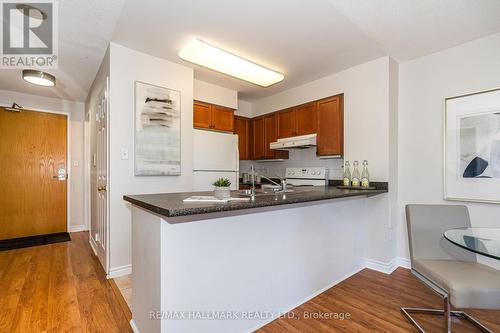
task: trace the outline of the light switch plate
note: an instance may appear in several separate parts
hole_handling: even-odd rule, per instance
[[[120,154],[121,160],[128,160],[129,158],[129,153],[127,148],[121,148]]]

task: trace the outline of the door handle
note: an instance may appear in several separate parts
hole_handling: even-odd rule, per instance
[[[105,184],[104,186],[100,186],[97,188],[98,192],[105,192],[107,191],[107,187]]]
[[[60,180],[66,180],[68,177],[68,175],[65,168],[61,165],[57,172],[57,175],[53,176],[52,178]]]

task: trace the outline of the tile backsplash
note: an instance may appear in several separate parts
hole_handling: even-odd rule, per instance
[[[316,147],[307,149],[295,150],[290,151],[288,160],[280,161],[268,161],[264,162],[248,161],[240,161],[240,174],[250,170],[252,164],[257,172],[271,178],[278,176],[284,177],[286,167],[325,167],[329,169],[329,179],[342,179],[343,173],[342,164],[343,166],[343,158],[333,159],[321,159],[316,156]]]

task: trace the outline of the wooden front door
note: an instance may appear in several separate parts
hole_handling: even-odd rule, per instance
[[[12,112],[0,107],[0,240],[62,232],[67,232],[67,117],[63,115],[23,110],[19,112]]]

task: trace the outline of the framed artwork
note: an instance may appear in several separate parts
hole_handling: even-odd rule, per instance
[[[500,88],[445,99],[444,136],[444,191],[446,200],[453,200],[500,203]]]
[[[180,93],[181,92],[137,81],[135,83],[135,140],[134,144],[135,158],[135,176],[156,176],[177,175],[181,175],[181,154]]]

